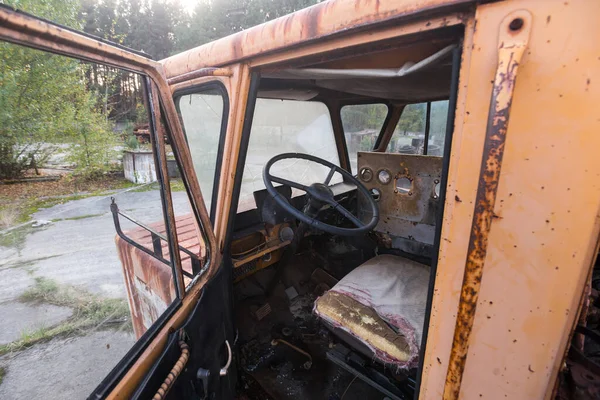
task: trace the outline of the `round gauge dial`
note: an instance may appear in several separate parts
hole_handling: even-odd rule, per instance
[[[381,170],[378,174],[378,179],[380,183],[385,185],[391,182],[391,175],[389,171],[385,170]]]
[[[379,189],[375,188],[371,188],[370,191],[371,195],[375,201],[379,201],[381,197],[381,193]]]
[[[364,167],[360,170],[359,176],[362,181],[368,182],[372,180],[373,176],[373,172],[370,168]]]

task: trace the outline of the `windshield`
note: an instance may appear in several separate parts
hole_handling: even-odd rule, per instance
[[[323,103],[315,102],[268,99],[258,99],[256,104],[241,187],[240,197],[238,205],[238,212],[248,210],[257,206],[252,193],[265,188],[262,177],[263,168],[269,159],[281,153],[296,152],[313,155],[339,165],[339,159],[329,111]],[[315,182],[323,182],[329,171],[327,167],[305,160],[292,159],[280,161],[274,164],[271,170],[274,175],[308,185]],[[337,183],[343,181],[341,175],[335,174],[330,184]],[[294,191],[293,195],[301,194]]]

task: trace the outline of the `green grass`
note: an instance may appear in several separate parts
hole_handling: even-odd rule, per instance
[[[51,255],[49,256],[39,257],[34,259],[30,259],[25,261],[17,261],[12,263],[6,264],[0,267],[0,271],[18,268],[22,268],[30,274],[35,270],[33,267],[39,262],[54,258],[60,255]]]
[[[170,181],[171,191],[175,192],[184,191],[186,190],[183,182],[182,179],[171,179]]]
[[[78,220],[96,217],[105,215],[103,214],[88,214],[90,215],[85,215],[73,217],[65,218],[61,219],[59,218],[50,220],[53,222],[65,221]]]
[[[34,286],[22,294],[18,300],[27,303],[43,303],[72,308],[73,312],[71,317],[57,325],[46,327],[41,327],[32,331],[23,332],[20,338],[8,344],[0,345],[0,355],[24,349],[38,343],[45,342],[57,337],[75,336],[82,335],[93,329],[104,328],[113,324],[125,324],[130,325],[130,316],[127,302],[123,299],[104,299],[86,291],[72,286],[60,285],[53,280],[41,277],[36,277]]]
[[[92,192],[61,197],[53,197],[41,199],[35,199],[27,201],[23,207],[19,211],[18,215],[14,219],[14,223],[19,224],[25,223],[31,220],[33,214],[43,209],[49,208],[54,206],[76,200],[99,196],[106,194],[108,190],[98,190]],[[138,185],[124,179],[113,186],[111,190],[119,190],[133,188],[131,191],[136,192],[143,192],[155,190],[159,190],[159,186],[157,182],[150,184]],[[185,186],[180,178],[170,179],[171,188],[172,192],[185,191]],[[94,214],[79,217],[67,218],[64,220],[71,220],[87,218],[98,216],[101,214]],[[8,212],[8,206],[0,206],[0,212]]]
[[[6,374],[6,368],[4,367],[0,367],[0,385],[1,385]]]
[[[22,210],[17,220],[17,223],[23,223],[27,222],[31,220],[31,216],[42,209],[48,208],[71,201],[83,199],[94,196],[97,196],[98,194],[91,193],[87,194],[75,195],[57,198],[36,199],[28,202]]]
[[[127,180],[123,179],[116,182],[108,189],[106,188],[85,193],[77,194],[61,197],[52,197],[41,199],[34,199],[27,201],[25,205],[21,210],[15,222],[18,224],[30,221],[33,214],[43,209],[49,208],[54,206],[76,200],[105,195],[110,190],[119,190],[132,188],[137,186],[137,185]],[[95,216],[97,215],[89,215],[91,216],[75,217],[73,219],[85,218]]]
[[[33,229],[30,225],[26,225],[15,229],[13,229],[8,232],[0,234],[0,246],[4,247],[15,248],[20,251],[24,247],[25,238],[31,231]]]
[[[150,184],[146,184],[136,185],[134,186],[140,186],[137,188],[130,191],[134,192],[146,192],[155,190],[159,190],[159,186],[157,182],[154,182]]]
[[[171,178],[170,183],[171,191],[174,192],[185,191],[185,186],[181,178]],[[145,192],[155,190],[159,190],[159,186],[158,182],[153,182],[155,183],[140,185],[141,186],[138,188],[131,191],[135,192]]]

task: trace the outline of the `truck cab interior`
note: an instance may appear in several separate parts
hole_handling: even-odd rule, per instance
[[[427,2],[325,2],[160,61],[34,17],[0,6],[1,40],[141,74],[163,220],[123,231],[118,223],[122,213],[114,200],[111,206],[136,342],[88,398],[177,399],[353,399],[480,398],[593,398],[598,392],[597,346],[587,348],[583,335],[599,343],[597,331],[586,328],[587,316],[598,327],[597,301],[598,207],[598,122],[593,113],[597,100],[597,46],[588,38],[599,31],[592,2],[487,2],[438,0]],[[168,166],[167,145],[181,176],[187,215],[176,215]]]
[[[229,252],[233,269],[234,324],[242,379],[250,396],[292,399],[311,398],[411,398],[414,394],[433,281],[444,192],[444,166],[448,156],[452,121],[453,71],[457,71],[459,39],[450,35],[437,40],[379,49],[326,62],[280,67],[260,71],[250,129],[242,140],[242,155],[238,167],[239,200]],[[179,106],[183,124],[187,130],[185,110]]]

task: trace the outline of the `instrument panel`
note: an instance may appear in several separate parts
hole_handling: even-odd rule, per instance
[[[403,238],[403,242],[412,241],[429,246],[433,245],[437,212],[439,205],[440,186],[442,166],[442,158],[435,156],[371,152],[358,152],[358,177],[379,204],[380,220],[374,231],[388,235],[393,238]],[[362,221],[369,220],[370,212],[365,201],[359,195],[359,215]]]

